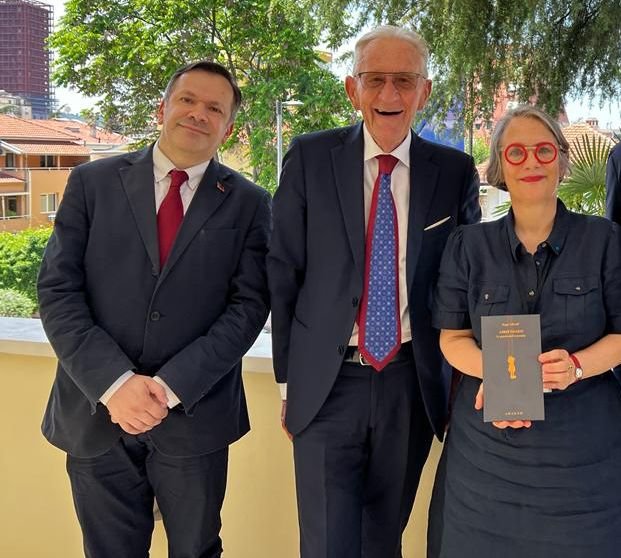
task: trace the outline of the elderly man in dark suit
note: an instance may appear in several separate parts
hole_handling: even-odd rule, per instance
[[[225,490],[229,445],[250,430],[241,376],[241,358],[254,341],[267,317],[268,297],[264,262],[270,226],[270,195],[215,159],[216,151],[231,133],[242,94],[229,72],[218,64],[205,61],[182,67],[172,76],[157,114],[162,130],[158,141],[148,149],[75,167],[71,174],[40,271],[39,286],[41,320],[60,362],[43,423],[43,433],[51,443],[67,452],[67,467],[88,558],[147,558],[153,526],[153,503],[156,496],[167,532],[170,557],[220,557],[220,512]]]
[[[274,362],[277,381],[287,386],[282,419],[293,440],[301,539],[302,558],[395,558],[401,555],[401,538],[411,510],[420,475],[434,433],[441,439],[445,428],[450,371],[440,354],[437,331],[431,328],[431,298],[445,241],[456,225],[479,221],[478,178],[472,158],[455,150],[423,141],[409,129],[417,111],[423,108],[432,90],[427,74],[427,46],[416,33],[386,25],[367,33],[356,44],[353,75],[346,78],[346,91],[355,109],[362,112],[363,124],[296,137],[285,158],[280,185],[274,200],[274,230],[267,264],[272,302]]]
[[[611,151],[608,158],[606,172],[606,217],[616,222],[621,225],[621,143],[618,143]]]

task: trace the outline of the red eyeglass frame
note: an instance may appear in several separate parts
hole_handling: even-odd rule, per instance
[[[507,162],[512,165],[519,165],[525,162],[528,157],[528,152],[532,150],[537,161],[542,164],[550,164],[556,160],[558,156],[558,148],[551,142],[541,142],[531,146],[527,146],[521,143],[512,143],[505,148],[503,152],[504,157]],[[550,146],[554,151],[554,157],[548,161],[545,161],[539,158],[537,151],[543,146]],[[510,160],[507,155],[508,150],[514,147],[518,147],[521,148],[524,154],[523,158],[519,161],[515,162]]]

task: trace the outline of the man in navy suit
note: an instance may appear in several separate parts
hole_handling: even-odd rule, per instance
[[[40,312],[45,331],[60,361],[42,427],[47,440],[67,453],[67,468],[88,558],[147,558],[152,534],[154,496],[161,510],[171,557],[208,558],[221,556],[220,511],[225,491],[229,445],[250,430],[241,376],[241,359],[259,333],[269,312],[265,260],[270,223],[270,195],[215,159],[216,151],[231,133],[242,95],[230,73],[217,63],[203,61],[180,68],[171,78],[158,111],[161,133],[157,142],[144,150],[79,166],[72,171],[42,263],[39,280]]]
[[[618,143],[611,151],[608,158],[606,172],[606,217],[621,225],[621,143]]]
[[[471,156],[421,139],[409,128],[416,113],[424,107],[432,89],[427,74],[427,46],[416,33],[385,25],[367,33],[356,44],[353,75],[346,78],[346,90],[354,108],[362,112],[363,124],[310,134],[294,139],[284,161],[280,185],[274,199],[274,227],[268,259],[275,371],[283,392],[283,424],[293,439],[302,558],[395,558],[401,555],[401,541],[434,432],[441,439],[445,429],[450,372],[439,351],[438,332],[431,328],[431,300],[442,251],[448,235],[459,224],[479,221],[478,178]]]

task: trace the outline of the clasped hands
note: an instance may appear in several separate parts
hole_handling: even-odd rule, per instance
[[[135,435],[146,432],[159,425],[168,414],[167,399],[164,387],[148,376],[136,374],[124,383],[110,398],[106,406],[110,414],[112,422],[118,424],[125,432]]]
[[[564,349],[553,349],[553,350],[540,354],[538,359],[541,364],[543,383],[544,389],[552,389],[563,390],[576,381],[575,374],[575,366],[570,356],[569,352]],[[491,424],[500,429],[530,427],[532,423],[530,420],[513,420],[509,421],[495,421]],[[474,406],[476,410],[482,410],[484,403],[484,399],[483,384],[481,384],[475,398],[475,402]]]

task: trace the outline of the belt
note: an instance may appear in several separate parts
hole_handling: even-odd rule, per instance
[[[357,346],[348,346],[345,352],[343,362],[351,363],[366,366],[370,366],[370,364],[360,353]],[[398,351],[390,361],[390,363],[409,361],[413,359],[412,345],[409,341],[402,344]]]

